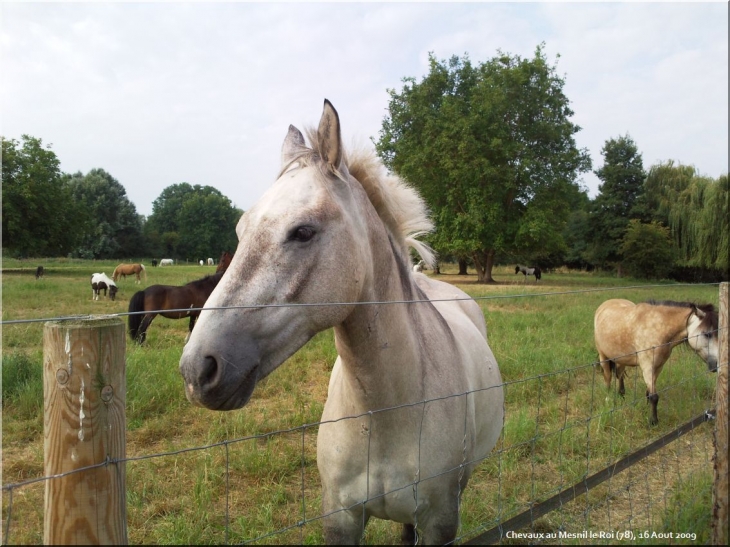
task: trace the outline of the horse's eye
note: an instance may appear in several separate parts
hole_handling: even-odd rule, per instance
[[[713,336],[713,332],[706,332],[702,334],[708,339],[711,339]]]
[[[316,233],[313,227],[309,226],[299,226],[293,230],[290,234],[289,239],[295,241],[306,242],[312,239]]]

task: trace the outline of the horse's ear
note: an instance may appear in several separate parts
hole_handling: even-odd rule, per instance
[[[329,101],[325,98],[323,111],[318,128],[317,133],[320,155],[327,164],[337,171],[342,159],[342,147],[339,117],[337,112]]]
[[[301,132],[297,128],[292,125],[290,125],[282,147],[281,159],[282,163],[282,167],[289,163],[293,157],[300,153],[302,148],[306,146],[304,138]]]
[[[692,307],[693,311],[697,317],[701,320],[705,318],[706,314],[707,313],[698,306],[693,304],[692,303]]]

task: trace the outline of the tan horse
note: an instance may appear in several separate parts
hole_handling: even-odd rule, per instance
[[[431,268],[435,257],[416,236],[432,228],[423,199],[397,176],[389,174],[373,151],[357,150],[348,155],[343,148],[338,114],[326,100],[318,129],[309,132],[311,149],[300,131],[291,125],[282,149],[280,178],[242,217],[236,229],[240,241],[231,265],[208,299],[179,363],[189,401],[210,409],[234,410],[247,404],[258,382],[271,373],[317,333],[333,327],[338,356],[332,371],[317,442],[317,462],[322,482],[323,528],[327,544],[350,545],[359,543],[370,517],[402,522],[402,541],[441,545],[454,541],[458,531],[460,497],[474,469],[493,449],[502,431],[504,412],[503,385],[498,365],[489,346],[484,315],[479,305],[457,287],[412,271],[409,248],[414,248]]]
[[[136,279],[135,283],[138,284],[140,283],[140,273],[144,274],[145,282],[147,278],[146,270],[143,264],[119,264],[115,269],[113,273],[112,278],[114,281],[118,281],[119,277],[126,278],[127,275],[135,275]]]
[[[626,366],[640,366],[647,389],[647,398],[652,405],[651,425],[658,424],[657,407],[659,398],[656,388],[657,378],[675,346],[686,342],[707,364],[711,371],[716,371],[718,356],[718,314],[712,304],[698,305],[689,302],[653,301],[636,304],[624,299],[610,299],[599,306],[594,317],[595,341],[606,385],[610,389],[613,370],[619,384],[619,395],[625,394],[624,375]]]

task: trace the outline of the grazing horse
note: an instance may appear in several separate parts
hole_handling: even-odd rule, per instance
[[[657,378],[674,347],[685,342],[705,361],[711,371],[717,370],[718,352],[718,314],[712,304],[698,305],[687,302],[663,301],[650,301],[638,304],[622,299],[611,299],[603,303],[595,312],[594,323],[595,342],[606,385],[610,389],[612,370],[618,380],[620,396],[625,394],[624,376],[625,366],[640,366],[647,389],[646,396],[652,406],[651,425],[658,424],[657,407],[659,398],[656,387]]]
[[[115,269],[113,273],[112,278],[116,282],[119,278],[119,277],[126,278],[127,275],[135,275],[136,279],[135,283],[138,284],[141,282],[140,277],[140,273],[144,274],[145,282],[147,278],[146,270],[143,264],[119,264]]]
[[[152,259],[151,262],[153,267],[157,267],[158,263],[156,259]]]
[[[417,272],[418,273],[423,272],[424,269],[426,269],[426,265],[424,260],[420,260],[418,263],[413,266],[413,272]]]
[[[128,316],[128,328],[130,336],[135,342],[142,344],[146,338],[146,332],[154,318],[158,315],[171,319],[190,318],[187,341],[200,314],[200,310],[191,310],[191,308],[202,308],[224,273],[216,273],[180,286],[160,285],[153,285],[134,294],[130,300],[128,310],[132,314]],[[148,312],[143,314],[134,312]]]
[[[326,99],[318,130],[309,130],[310,149],[299,130],[290,125],[282,150],[282,165],[278,180],[241,218],[237,227],[239,244],[229,269],[208,300],[204,309],[181,357],[180,368],[189,401],[214,410],[234,410],[247,404],[257,383],[273,371],[317,333],[333,326],[338,357],[333,367],[317,443],[317,461],[323,488],[323,526],[327,544],[357,545],[371,516],[403,523],[403,541],[440,545],[454,540],[458,530],[460,497],[474,468],[494,447],[502,431],[504,398],[500,369],[488,344],[484,315],[478,304],[455,286],[412,272],[409,246],[432,266],[433,252],[416,237],[432,228],[423,199],[397,176],[388,173],[373,151],[344,152],[338,114]]]
[[[216,269],[216,273],[223,272],[230,266],[233,256],[230,252],[224,251],[221,256],[219,263]]]
[[[205,263],[203,259],[200,259],[199,261],[199,265],[202,266],[204,266]]]
[[[44,274],[45,271],[43,266],[38,266],[35,273],[35,279],[37,280],[41,278],[43,278]]]
[[[164,258],[160,260],[160,266],[173,265],[174,265],[174,259]]]
[[[209,257],[207,260],[207,265],[212,266],[214,265],[214,259]]]
[[[118,288],[113,280],[108,277],[105,273],[95,273],[91,275],[92,299],[95,300],[99,300],[100,293],[103,289],[105,298],[107,295],[107,288],[109,292],[109,298],[114,302],[118,289]]]
[[[541,278],[541,271],[539,267],[528,267],[520,265],[517,265],[515,269],[515,274],[523,273],[526,281],[527,275],[534,275],[537,283]]]

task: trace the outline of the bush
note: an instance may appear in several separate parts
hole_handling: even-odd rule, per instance
[[[637,278],[652,279],[665,279],[673,267],[676,255],[676,251],[673,245],[668,228],[656,222],[645,224],[636,219],[630,221],[622,242],[621,250],[623,257],[622,265],[630,275]]]

